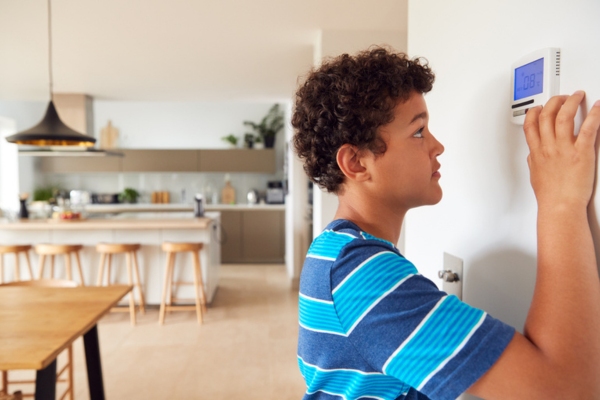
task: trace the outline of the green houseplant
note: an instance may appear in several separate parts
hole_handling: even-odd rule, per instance
[[[119,195],[119,201],[123,203],[136,203],[139,196],[140,196],[139,192],[134,189],[130,188],[125,188]]]
[[[283,111],[279,109],[279,104],[274,104],[259,124],[251,121],[244,121],[243,124],[249,127],[251,127],[254,132],[263,139],[266,148],[273,148],[276,134],[284,127],[284,116]]]
[[[223,138],[221,139],[230,144],[231,147],[237,147],[238,137],[234,136],[233,134],[229,134],[228,136],[221,137]]]

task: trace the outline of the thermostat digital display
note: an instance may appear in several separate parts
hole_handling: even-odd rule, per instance
[[[514,87],[514,100],[519,100],[523,98],[532,96],[543,92],[544,61],[544,57],[537,60],[516,69],[515,68]]]
[[[532,53],[522,58],[512,65],[512,71],[511,119],[514,124],[524,124],[525,115],[529,109],[539,105],[543,105],[553,96],[559,94],[560,72],[560,49],[556,48],[546,48]]]

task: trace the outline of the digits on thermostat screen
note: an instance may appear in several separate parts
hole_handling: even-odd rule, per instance
[[[514,86],[514,100],[518,100],[523,98],[532,96],[543,92],[543,79],[544,57],[515,69]]]

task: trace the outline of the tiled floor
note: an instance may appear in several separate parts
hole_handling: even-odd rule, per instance
[[[297,291],[292,290],[283,265],[223,265],[219,288],[202,326],[197,325],[194,312],[180,312],[168,314],[164,326],[158,326],[158,309],[150,309],[145,316],[139,316],[137,326],[131,327],[127,313],[111,313],[99,322],[99,332],[106,398],[115,400],[128,399],[253,399],[269,400],[301,399],[305,387],[296,363],[297,317]],[[75,342],[75,400],[89,399],[82,339]]]

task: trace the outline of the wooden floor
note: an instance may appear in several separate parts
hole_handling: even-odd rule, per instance
[[[112,313],[99,322],[99,333],[106,399],[254,399],[269,400],[301,399],[305,388],[296,360],[296,344],[298,332],[297,315],[298,299],[297,290],[292,290],[283,265],[223,265],[219,288],[202,326],[198,326],[194,312],[180,312],[168,314],[164,326],[158,326],[158,312],[156,308],[148,310],[145,316],[139,316],[137,326],[131,327],[128,313]],[[78,339],[74,344],[75,380],[75,400],[89,399],[82,340]]]

